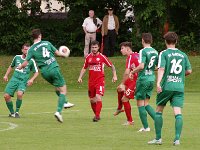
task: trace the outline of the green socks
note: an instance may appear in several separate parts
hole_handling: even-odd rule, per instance
[[[12,115],[14,112],[13,106],[13,102],[11,101],[7,102],[6,103],[7,107]]]
[[[64,102],[65,104],[66,99],[64,94],[60,94],[59,97],[57,108],[57,112],[60,112],[60,114],[63,108]]]
[[[21,108],[22,100],[18,99],[17,99],[16,102],[16,112],[19,112],[20,106]]]
[[[139,113],[140,118],[144,128],[146,128],[144,129],[148,128],[147,115],[146,111],[144,106],[140,106],[142,107],[138,107]]]
[[[145,108],[146,110],[153,120],[155,119],[155,112],[153,108],[149,105],[145,106]]]
[[[175,140],[179,140],[180,138],[181,133],[183,124],[183,121],[182,114],[179,114],[175,116]]]
[[[156,136],[156,140],[159,140],[161,137],[161,132],[163,124],[163,122],[162,113],[158,112],[156,112],[154,123],[155,127]]]
[[[60,92],[59,91],[55,91],[57,96],[60,96]],[[66,103],[68,103],[67,96],[65,102]]]

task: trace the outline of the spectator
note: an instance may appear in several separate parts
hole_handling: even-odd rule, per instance
[[[110,7],[108,9],[108,15],[105,15],[103,19],[102,28],[102,35],[104,38],[104,50],[103,54],[107,56],[107,57],[109,56],[113,56],[114,54],[115,48],[116,38],[118,34],[119,26],[119,21],[117,16],[113,14],[113,9],[114,8]]]
[[[84,22],[83,22],[82,26],[85,33],[85,41],[84,56],[85,58],[88,55],[89,51],[89,46],[92,41],[96,40],[96,30],[100,28],[102,24],[102,21],[98,18],[95,17],[94,10],[89,10],[89,17],[85,18]]]

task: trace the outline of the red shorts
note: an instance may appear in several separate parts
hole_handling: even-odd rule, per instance
[[[98,84],[94,84],[90,83],[88,86],[88,96],[91,98],[95,97],[97,93],[98,94],[102,96],[104,95],[104,82],[99,82]]]
[[[125,89],[124,96],[128,98],[129,99],[134,99],[134,95],[136,87],[136,81],[135,80],[131,80],[130,78],[126,80],[124,86],[125,84]]]

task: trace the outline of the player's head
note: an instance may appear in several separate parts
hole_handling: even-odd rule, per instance
[[[41,33],[40,29],[33,29],[32,32],[32,37],[34,40],[37,39],[41,38]]]
[[[26,44],[23,44],[22,48],[22,52],[25,56],[26,55],[29,48],[30,48],[30,44],[29,43],[24,43]]]
[[[89,17],[93,18],[94,16],[94,10],[89,10]]]
[[[109,7],[107,8],[108,12],[109,15],[113,15],[113,8],[111,7]]]
[[[153,40],[152,35],[151,33],[142,33],[142,44],[152,44]]]
[[[97,54],[99,49],[99,42],[95,40],[96,41],[92,41],[91,44],[91,51],[93,54]]]
[[[164,37],[166,44],[171,45],[175,45],[178,41],[178,35],[174,32],[167,32],[164,36]]]
[[[132,53],[132,43],[130,42],[125,41],[127,42],[122,42],[120,45],[121,50],[120,50],[123,56],[124,55],[130,55],[128,54]]]

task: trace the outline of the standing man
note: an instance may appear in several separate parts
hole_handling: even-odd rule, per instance
[[[28,54],[24,62],[17,68],[20,70],[23,68],[25,68],[32,58],[35,60],[41,72],[42,77],[52,85],[55,87],[56,93],[57,94],[59,98],[58,101],[57,110],[55,114],[54,114],[57,120],[62,123],[63,121],[63,119],[61,113],[63,106],[66,101],[66,97],[67,89],[65,80],[62,74],[61,74],[59,66],[56,60],[54,55],[61,56],[63,56],[50,42],[46,41],[42,41],[42,35],[40,29],[33,29],[32,31],[32,35],[34,42],[34,43],[29,50]]]
[[[107,56],[107,57],[110,56],[112,57],[114,54],[115,48],[116,38],[118,34],[119,26],[119,21],[117,16],[113,14],[113,9],[114,8],[110,7],[108,9],[108,15],[105,15],[103,19],[102,28],[102,37],[104,37],[104,49],[103,54]]]
[[[10,112],[9,117],[11,117],[20,118],[19,111],[22,104],[22,98],[27,86],[31,86],[38,75],[38,70],[35,61],[32,59],[31,59],[26,67],[22,70],[17,69],[18,66],[22,64],[25,60],[27,53],[27,52],[30,47],[30,45],[26,43],[22,46],[22,55],[16,55],[13,59],[11,64],[8,68],[3,78],[6,82],[8,81],[8,77],[13,68],[15,68],[15,70],[12,77],[8,83],[5,89],[4,99],[5,99],[7,107]],[[13,103],[11,100],[11,96],[12,98],[17,90],[16,110],[14,111],[13,107]],[[34,72],[34,73],[31,79],[29,79],[31,71]]]
[[[84,56],[85,58],[88,55],[89,51],[89,46],[92,41],[96,40],[96,30],[100,28],[102,24],[102,21],[98,18],[95,17],[94,10],[89,10],[89,17],[85,18],[84,22],[83,22],[82,26],[85,33],[85,41]]]
[[[162,144],[161,134],[163,122],[162,114],[165,106],[169,100],[171,105],[172,106],[175,118],[175,137],[173,143],[175,145],[180,145],[180,138],[183,124],[183,120],[181,110],[182,106],[183,108],[184,96],[184,88],[185,76],[186,76],[192,73],[191,65],[187,56],[185,53],[176,48],[176,44],[178,40],[178,35],[174,32],[169,32],[164,35],[165,42],[167,49],[163,51],[159,54],[158,68],[157,85],[157,96],[156,103],[157,105],[154,126],[155,124],[155,128],[156,138],[153,140],[148,142],[148,144]]]
[[[143,126],[138,132],[146,132],[150,131],[150,129],[147,120],[147,113],[150,115],[153,120],[154,120],[155,116],[155,112],[154,110],[149,104],[150,97],[151,97],[155,79],[155,76],[154,71],[157,64],[158,58],[158,53],[155,49],[151,47],[152,40],[152,36],[151,33],[143,33],[142,36],[142,41],[143,49],[139,51],[139,66],[137,66],[134,70],[133,68],[132,74],[138,72],[138,79],[136,85],[136,90],[135,94],[137,102],[138,109],[140,118]]]
[[[126,67],[121,84],[117,87],[118,97],[118,107],[114,115],[115,116],[122,112],[123,112],[122,107],[123,105],[126,114],[127,120],[123,125],[134,125],[134,122],[132,118],[131,111],[131,106],[129,102],[130,99],[134,99],[135,88],[136,84],[137,77],[137,73],[136,72],[133,76],[133,78],[129,78],[129,75],[131,70],[139,65],[138,58],[139,58],[139,54],[137,53],[133,53],[132,50],[132,43],[130,42],[123,42],[120,44],[122,56],[123,55],[127,56],[126,63]]]
[[[100,116],[102,105],[102,97],[104,94],[105,77],[104,74],[104,65],[108,65],[107,66],[112,68],[113,78],[112,77],[112,82],[115,82],[117,79],[116,71],[114,65],[108,60],[109,59],[99,52],[99,42],[97,41],[92,41],[91,44],[91,53],[85,58],[85,62],[83,67],[81,71],[78,79],[78,83],[82,83],[82,78],[85,73],[87,68],[89,68],[89,74],[88,91],[88,95],[90,99],[91,107],[95,115],[93,119],[93,122],[97,122],[100,120]]]

